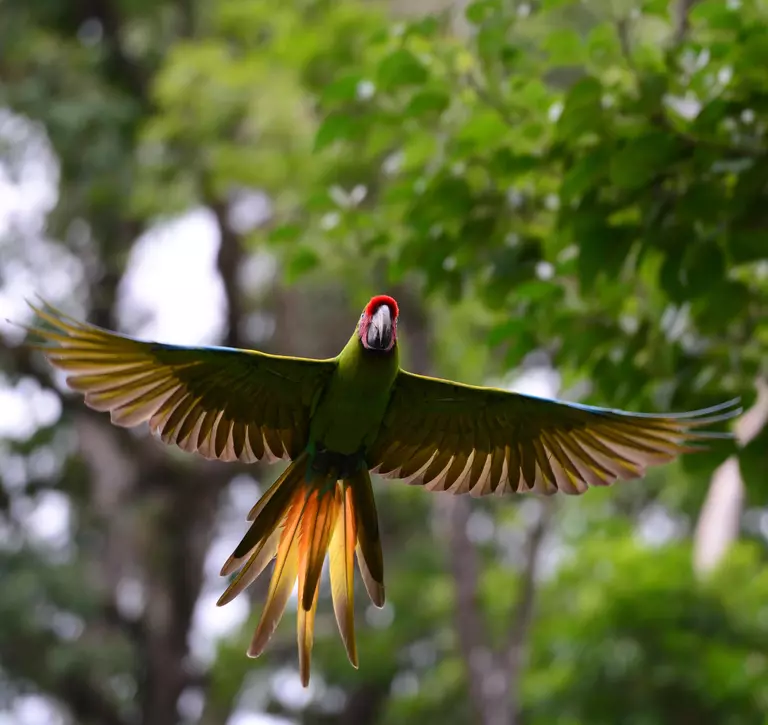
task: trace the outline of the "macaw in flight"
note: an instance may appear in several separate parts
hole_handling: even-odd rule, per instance
[[[355,555],[369,599],[380,608],[385,602],[383,555],[370,474],[374,473],[430,490],[481,496],[524,492],[582,494],[589,488],[643,476],[648,466],[666,463],[680,454],[701,449],[694,443],[732,435],[701,429],[739,415],[738,399],[693,412],[657,415],[633,413],[535,397],[414,374],[400,368],[397,327],[399,308],[394,298],[380,294],[367,302],[347,346],[333,359],[307,359],[225,347],[192,347],[136,340],[74,319],[45,304],[32,310],[49,326],[27,328],[47,342],[38,346],[53,365],[68,373],[67,382],[96,411],[109,411],[113,424],[132,428],[146,421],[163,442],[211,459],[245,462],[286,460],[290,463],[247,515],[251,526],[222,568],[221,575],[236,574],[217,604],[228,603],[256,579],[275,558],[266,602],[247,654],[255,658],[265,650],[298,579],[298,647],[302,683],[308,685],[314,625],[322,566],[328,552],[332,599],[337,623],[350,663],[358,666],[353,617],[353,580]]]

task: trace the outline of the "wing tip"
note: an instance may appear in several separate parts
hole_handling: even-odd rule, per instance
[[[640,419],[650,419],[678,421],[701,419],[714,413],[720,413],[722,416],[717,416],[717,420],[725,420],[733,418],[743,413],[743,408],[740,404],[742,399],[738,396],[728,400],[708,407],[679,412],[658,413],[638,412],[591,405],[576,402],[557,399],[543,399],[548,402],[552,402],[588,412],[617,415],[623,417],[634,417]]]
[[[36,314],[38,314],[40,310],[44,309],[49,306],[47,302],[38,294],[40,293],[35,293],[34,296],[37,300],[40,307],[36,307],[30,299],[30,298],[25,296],[23,299],[26,305]]]
[[[17,328],[24,330],[28,332],[30,331],[30,327],[21,323],[15,321],[5,316],[4,321],[12,327]]]

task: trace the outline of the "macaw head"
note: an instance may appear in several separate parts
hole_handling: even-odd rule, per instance
[[[397,302],[391,297],[384,295],[379,295],[372,298],[363,310],[358,327],[358,333],[364,349],[381,352],[387,352],[392,350],[396,343],[397,322],[399,313]]]

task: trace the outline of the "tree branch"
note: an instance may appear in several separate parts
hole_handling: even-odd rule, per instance
[[[123,22],[118,6],[110,0],[83,0],[81,4],[81,16],[83,21],[92,18],[97,19],[102,27],[106,46],[108,50],[106,65],[108,74],[116,84],[120,86],[143,105],[149,105],[149,79],[137,63],[130,59],[125,51],[121,36]]]
[[[468,668],[470,696],[479,721],[486,725],[514,725],[519,711],[519,685],[523,667],[529,629],[533,613],[540,548],[551,518],[551,502],[543,500],[541,515],[528,531],[518,599],[511,616],[508,632],[500,647],[494,647],[489,638],[478,599],[478,582],[481,565],[475,546],[466,534],[471,505],[467,497],[445,496],[441,502],[444,520],[449,529],[449,543],[450,565],[455,584],[456,600],[455,623],[460,649]]]
[[[675,0],[672,4],[673,40],[674,44],[678,45],[684,41],[687,35],[689,28],[689,16],[692,9],[700,0]]]
[[[29,687],[30,682],[40,691],[51,695],[67,707],[80,725],[128,725],[128,718],[121,715],[118,703],[112,700],[94,676],[93,668],[83,667],[84,662],[79,666],[58,670],[45,665],[63,646],[63,642],[49,629],[10,626],[4,633],[2,644],[3,673],[20,679]],[[88,630],[99,628],[99,624],[89,623]]]
[[[474,75],[470,73],[465,76],[466,83],[475,93],[480,101],[481,101],[489,108],[495,111],[503,122],[511,128],[516,128],[520,125],[513,113],[492,95],[489,91]]]
[[[533,615],[537,576],[539,568],[540,550],[552,517],[553,501],[542,498],[540,515],[528,532],[524,565],[521,575],[519,598],[513,613],[506,641],[506,651],[502,650],[501,654],[503,663],[506,668],[510,691],[509,703],[510,711],[509,725],[514,725],[520,710],[519,699],[519,691],[530,627]]]
[[[182,37],[189,38],[194,36],[197,28],[197,9],[195,0],[177,0],[177,4],[179,11],[181,20],[180,27],[180,33]]]
[[[363,723],[376,723],[390,690],[391,682],[378,680],[373,682],[364,682],[352,692],[348,698],[344,708],[340,714],[331,721],[336,725],[359,725]]]
[[[616,20],[615,25],[622,55],[630,69],[637,75],[637,69],[632,56],[632,47],[630,27],[630,21],[628,17],[624,17]]]
[[[230,226],[228,218],[228,207],[226,202],[214,198],[209,191],[206,201],[216,218],[220,233],[220,245],[217,257],[217,266],[224,287],[227,304],[227,330],[225,344],[231,347],[243,347],[239,328],[243,315],[242,302],[238,282],[238,276],[245,256],[240,237]]]
[[[705,577],[715,571],[739,534],[747,487],[742,477],[738,457],[730,456],[712,474],[708,492],[698,518],[693,537],[693,567],[697,577]],[[739,447],[744,447],[759,434],[768,422],[768,380],[759,377],[756,382],[758,395],[753,405],[735,422],[735,434]]]
[[[126,725],[126,721],[121,716],[115,707],[97,688],[74,673],[64,676],[61,683],[59,695],[68,706],[79,723],[92,723],[96,725]]]
[[[187,670],[188,634],[202,583],[204,558],[211,540],[219,496],[237,468],[199,459],[193,464],[170,455],[152,438],[110,426],[105,415],[93,415],[79,399],[69,398],[79,436],[81,454],[91,472],[92,498],[99,523],[103,526],[104,546],[94,551],[98,587],[105,588],[106,609],[118,612],[118,587],[127,576],[137,576],[144,589],[144,608],[139,620],[130,629],[139,664],[136,679],[139,685],[137,703],[144,725],[169,725],[177,720],[178,696],[197,676]],[[234,281],[239,265],[239,241],[223,229],[222,243],[226,274],[225,282],[233,334],[228,335],[228,343],[236,345],[240,309]],[[94,290],[92,315],[100,325],[112,326],[115,293],[122,269],[110,268]],[[31,358],[21,351],[18,361],[33,370]],[[128,231],[125,236],[127,246],[136,237]],[[78,703],[67,700],[74,712]],[[126,632],[125,620],[118,624]]]
[[[467,527],[471,510],[468,498],[446,494],[440,496],[437,505],[443,516],[444,522],[448,529],[450,568],[453,577],[456,601],[454,620],[460,649],[467,666],[471,701],[480,721],[487,722],[486,711],[487,696],[486,688],[491,678],[494,665],[493,654],[484,623],[478,593],[480,564],[476,548],[467,535]]]

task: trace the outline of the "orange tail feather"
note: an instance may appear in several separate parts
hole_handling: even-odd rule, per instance
[[[298,605],[297,634],[301,679],[304,686],[309,684],[315,617],[319,596],[319,584],[326,552],[330,554],[331,590],[336,621],[349,659],[353,666],[358,666],[354,627],[354,562],[356,553],[364,584],[373,603],[380,607],[384,605],[383,561],[376,509],[368,470],[362,469],[347,479],[337,482],[334,473],[322,474],[306,481],[307,455],[302,453],[284,472],[251,511],[252,525],[222,569],[223,575],[240,569],[218,602],[221,606],[232,600],[261,574],[272,559],[276,559],[263,612],[248,650],[248,656],[257,657],[264,651],[281,620],[297,579],[299,600]]]

